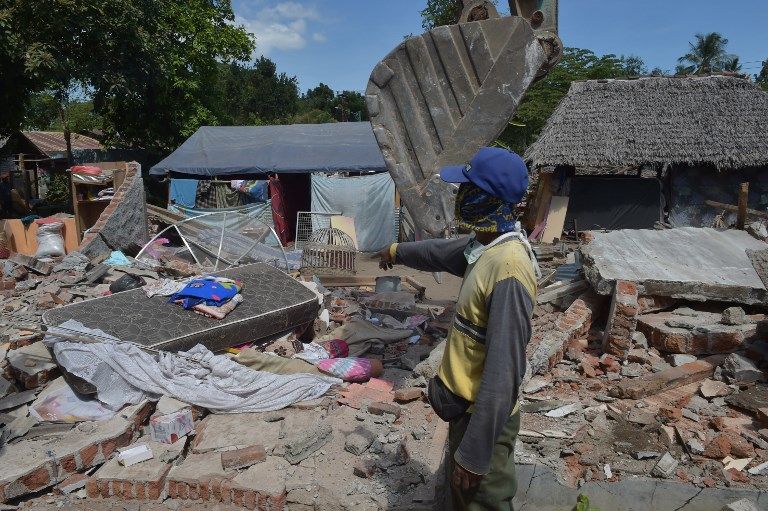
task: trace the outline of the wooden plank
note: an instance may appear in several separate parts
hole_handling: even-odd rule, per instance
[[[744,230],[746,223],[748,200],[749,186],[749,182],[741,183],[739,192],[738,203],[737,218],[736,225],[737,229]]]
[[[625,399],[639,399],[685,385],[703,380],[712,376],[717,366],[721,364],[726,355],[714,355],[707,358],[662,371],[658,373],[649,374],[636,379],[623,381],[610,389],[609,394],[613,397]]]
[[[705,200],[706,205],[716,208],[734,212],[738,212],[738,206],[723,203],[709,200]],[[768,212],[766,212],[750,209],[746,209],[747,215],[768,219]]]
[[[569,197],[553,196],[551,202],[545,228],[541,240],[544,243],[552,243],[555,238],[561,237],[563,230],[569,202]]]
[[[324,276],[319,277],[321,284],[325,287],[375,287],[375,283],[376,278],[371,276]]]
[[[553,290],[544,290],[537,298],[537,303],[540,304],[546,303],[568,296],[587,290],[589,285],[584,279],[573,283],[560,286]]]

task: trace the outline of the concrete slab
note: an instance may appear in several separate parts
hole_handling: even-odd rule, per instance
[[[768,303],[768,292],[745,251],[765,249],[766,244],[753,238],[745,232],[736,230],[720,231],[709,228],[684,227],[666,230],[621,230],[609,232],[590,231],[584,235],[590,241],[581,247],[585,275],[597,292],[604,295],[611,294],[617,280],[638,282],[641,294],[702,301],[709,299],[746,304]]]
[[[514,509],[521,511],[560,511],[573,508],[580,493],[589,496],[591,506],[600,509],[630,511],[665,510],[688,511],[707,511],[720,510],[724,506],[739,499],[746,498],[755,503],[758,509],[768,509],[768,493],[755,489],[726,488],[699,488],[693,485],[641,477],[627,478],[615,483],[601,482],[589,482],[578,489],[570,488],[560,483],[551,469],[542,465],[525,465],[517,464],[518,491],[514,501]]]
[[[199,425],[192,449],[193,453],[203,453],[220,450],[242,448],[254,445],[262,445],[267,452],[284,443],[283,438],[288,431],[304,431],[311,425],[320,421],[321,411],[309,410],[296,410],[286,415],[283,421],[273,421],[274,414],[270,412],[227,415],[209,415]]]

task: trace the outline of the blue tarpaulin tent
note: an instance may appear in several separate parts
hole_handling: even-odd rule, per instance
[[[169,172],[199,177],[275,173],[347,172],[385,172],[387,168],[369,122],[336,123],[304,125],[202,127],[175,151],[149,170],[151,175],[163,175]]]

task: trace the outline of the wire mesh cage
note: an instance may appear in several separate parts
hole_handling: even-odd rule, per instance
[[[315,230],[327,228],[331,227],[331,217],[341,214],[339,213],[310,211],[306,212],[302,211],[297,213],[296,230],[295,243],[294,247],[297,251],[303,249],[311,235]]]
[[[333,228],[323,228],[313,232],[304,246],[302,257],[302,272],[307,274],[334,275],[354,274],[356,270],[356,262],[357,252],[353,239],[347,234],[339,229]]]

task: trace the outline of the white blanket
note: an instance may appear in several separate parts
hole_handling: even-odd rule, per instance
[[[72,342],[55,337],[56,327],[51,327],[45,339],[46,344],[52,346],[58,362],[71,373],[93,384],[98,389],[98,399],[111,409],[116,410],[128,404],[138,403],[145,399],[158,399],[163,394],[220,413],[260,412],[278,410],[300,401],[316,399],[325,394],[332,385],[342,383],[340,379],[309,374],[279,375],[252,370],[237,363],[225,356],[215,355],[201,344],[178,356],[167,352],[153,356],[130,344],[110,341],[91,343]],[[76,321],[70,320],[59,326],[67,330],[58,330],[63,334],[74,331],[98,335],[99,339],[112,337],[99,330],[90,329]]]

